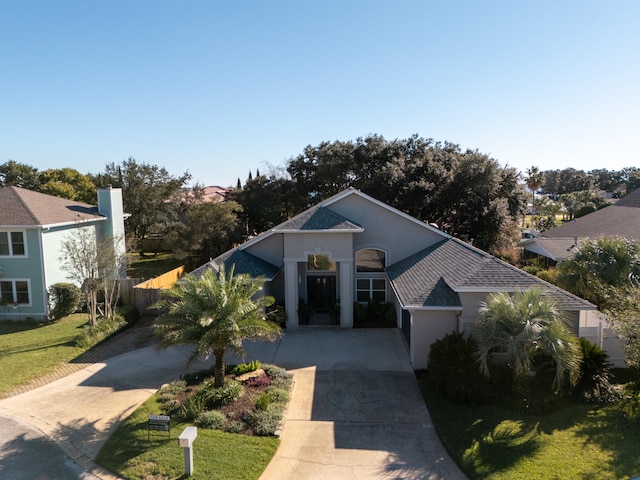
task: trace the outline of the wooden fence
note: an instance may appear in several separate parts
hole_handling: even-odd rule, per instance
[[[185,267],[181,266],[162,275],[138,284],[133,287],[133,304],[142,316],[154,316],[159,314],[158,310],[149,308],[160,300],[160,293],[162,289],[170,288],[179,279],[185,274]]]

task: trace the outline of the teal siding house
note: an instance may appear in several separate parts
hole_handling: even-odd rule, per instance
[[[61,282],[71,282],[66,272],[61,268],[62,242],[79,229],[86,230],[97,237],[108,236],[123,239],[117,244],[124,254],[124,215],[121,189],[109,188],[98,190],[98,206],[94,206],[32,191],[11,185],[0,190],[0,319],[17,320],[28,319],[45,320],[49,319],[48,290],[51,285]]]

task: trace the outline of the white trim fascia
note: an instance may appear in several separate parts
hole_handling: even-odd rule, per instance
[[[60,227],[72,225],[84,224],[99,221],[103,221],[107,220],[107,217],[96,217],[96,218],[65,222],[53,224],[41,225],[35,226],[44,229],[49,229],[55,227]]]
[[[353,187],[352,187],[320,203],[323,206],[328,206],[346,197],[351,194],[355,194],[366,200],[367,200],[401,217],[442,236],[447,239],[452,238],[452,236],[420,220],[368,195]]]
[[[301,234],[310,234],[343,233],[360,233],[364,231],[362,227],[355,229],[340,229],[304,230],[293,229],[291,230],[278,230],[273,233]]]

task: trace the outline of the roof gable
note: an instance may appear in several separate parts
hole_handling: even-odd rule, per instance
[[[97,207],[90,205],[13,186],[0,189],[0,203],[3,207],[0,211],[0,226],[44,226],[75,223],[96,220],[101,220],[105,218],[98,213]]]
[[[563,309],[594,309],[595,306],[584,300],[521,270],[457,239],[453,238],[438,243],[387,268],[387,274],[404,307],[428,307],[451,306],[452,296],[444,297],[443,280],[453,293],[468,292],[493,292],[526,290],[536,286],[545,289],[545,297],[552,299]]]
[[[275,232],[315,231],[344,231],[361,232],[362,228],[344,217],[334,212],[319,204],[319,205],[312,207],[289,220],[277,226],[272,230]]]
[[[255,256],[245,251],[240,250],[236,248],[228,251],[194,270],[190,274],[198,278],[206,271],[212,269],[218,272],[223,264],[227,272],[235,265],[234,274],[247,274],[253,277],[263,277],[267,280],[271,280],[277,275],[279,268],[266,261]]]

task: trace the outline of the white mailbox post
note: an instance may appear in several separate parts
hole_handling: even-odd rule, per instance
[[[187,426],[184,430],[180,435],[178,439],[179,445],[181,447],[183,447],[184,455],[185,468],[185,472],[187,476],[191,476],[194,470],[193,461],[193,450],[192,446],[194,441],[197,436],[197,427],[191,426]]]

